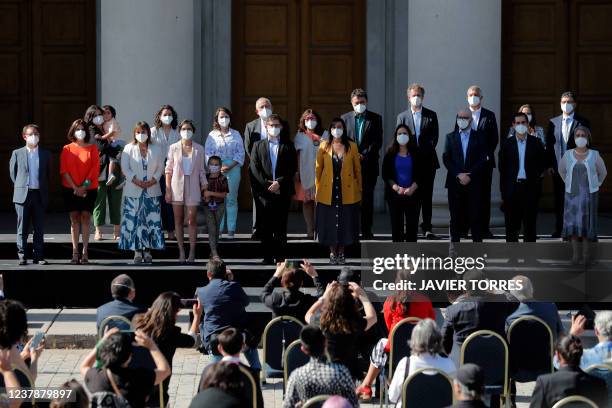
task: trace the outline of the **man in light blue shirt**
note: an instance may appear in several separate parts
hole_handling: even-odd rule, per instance
[[[599,343],[589,349],[584,349],[580,365],[583,370],[595,364],[612,363],[612,311],[601,311],[596,314],[594,325],[594,331]],[[585,329],[586,317],[583,315],[577,315],[572,318],[572,325],[570,331],[571,335],[579,336],[584,333]],[[555,366],[559,365],[555,358]]]

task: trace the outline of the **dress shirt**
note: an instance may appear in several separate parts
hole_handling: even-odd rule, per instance
[[[268,136],[268,140],[270,156],[271,164],[272,168],[273,180],[276,180],[275,171],[277,162],[279,147],[279,142],[278,138]]]
[[[517,144],[519,160],[519,167],[517,175],[517,180],[525,179],[527,178],[525,168],[525,161],[526,141],[526,137],[522,141],[517,135]]]
[[[476,130],[478,129],[479,121],[481,113],[481,108],[476,109],[478,110],[473,110],[470,108],[472,115],[472,129]]]
[[[209,158],[214,155],[219,156],[223,162],[233,161],[237,162],[239,166],[242,166],[244,162],[245,152],[244,144],[239,132],[231,128],[225,135],[220,131],[215,129],[208,134],[205,145],[205,150],[206,162],[208,162]]]
[[[469,138],[470,134],[469,129],[465,129],[467,130],[460,130],[461,141],[463,153],[464,162],[467,156],[467,150],[469,142]]]
[[[415,111],[411,109],[413,119],[416,138],[417,146],[419,142],[422,113],[422,109],[418,110],[420,111]]]
[[[565,115],[564,113],[562,120],[562,132],[563,142],[562,144],[564,153],[567,148],[567,144],[569,137],[570,130],[573,123],[574,114],[573,112],[569,115]]]
[[[38,147],[32,148],[26,146],[28,159],[28,189],[39,189],[39,152]]]
[[[365,113],[363,114],[359,114],[355,116],[355,134],[356,140],[355,140],[358,146],[359,146],[361,141],[363,128],[365,121]]]

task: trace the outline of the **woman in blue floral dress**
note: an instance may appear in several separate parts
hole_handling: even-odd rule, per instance
[[[164,240],[161,222],[161,190],[159,181],[163,175],[164,167],[162,152],[157,145],[150,144],[151,134],[149,126],[146,122],[141,121],[136,124],[133,130],[133,141],[124,147],[121,159],[121,166],[126,179],[123,195],[124,199],[119,248],[134,251],[134,263],[152,263],[151,249],[164,249]]]

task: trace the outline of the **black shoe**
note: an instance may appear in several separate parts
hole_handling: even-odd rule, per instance
[[[262,265],[274,265],[277,263],[275,263],[273,258],[264,258],[261,262]]]
[[[424,233],[425,239],[430,240],[438,240],[439,238],[437,235],[430,231],[425,231]]]
[[[48,265],[48,262],[46,260],[41,258],[42,259],[35,259],[33,260],[33,264],[44,265]]]
[[[374,235],[370,232],[366,233],[362,233],[361,235],[361,239],[364,240],[372,240],[374,237]]]
[[[27,265],[27,260],[24,258],[20,258],[18,264],[18,265],[23,266],[23,265]]]
[[[551,234],[551,238],[561,238],[561,232],[559,231],[555,231]]]
[[[484,232],[482,238],[485,239],[490,239],[494,237],[494,236],[490,230],[488,230]]]

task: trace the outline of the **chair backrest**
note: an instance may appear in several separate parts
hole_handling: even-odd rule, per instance
[[[288,379],[290,375],[295,369],[300,367],[306,364],[310,360],[309,356],[304,353],[301,348],[301,340],[295,340],[286,348],[284,356],[283,372],[284,372],[283,379],[284,377],[284,386],[286,386]]]
[[[110,329],[114,328],[118,328],[121,330],[129,330],[132,328],[131,321],[124,316],[116,315],[111,315],[102,320],[98,330],[98,338],[101,339],[104,335],[106,328]]]
[[[484,372],[485,382],[485,386],[496,386],[503,387],[503,394],[505,395],[508,389],[508,347],[505,340],[498,334],[490,330],[480,330],[473,333],[466,338],[461,347],[460,364],[473,363],[481,367]]]
[[[422,368],[410,374],[403,383],[402,390],[402,408],[417,408],[421,407],[434,408],[442,408],[447,407],[453,404],[453,391],[452,380],[446,373],[441,370],[433,368]]]
[[[612,408],[612,363],[608,363],[604,364],[596,364],[588,367],[584,370],[589,374],[602,379],[606,382],[607,387],[608,399],[608,405]]]
[[[307,400],[302,406],[302,408],[320,408],[325,402],[325,401],[331,397],[331,395],[318,395]]]
[[[389,355],[389,378],[393,376],[394,369],[402,358],[410,356],[410,348],[408,344],[415,326],[422,319],[415,317],[407,317],[396,324],[393,328],[389,337],[390,338]]]
[[[242,375],[245,377],[245,385],[247,389],[246,392],[250,397],[252,402],[252,407],[257,408],[257,388],[255,380],[252,374],[245,368],[240,365],[238,365]]]
[[[535,316],[523,316],[513,321],[509,327],[507,332],[507,336],[509,347],[510,375],[516,382],[528,382],[535,381],[539,375],[552,373],[554,371],[553,360],[554,349],[553,342],[553,334],[551,329],[545,321]]]
[[[275,370],[282,370],[283,356],[286,348],[294,341],[299,338],[303,325],[299,320],[291,316],[280,316],[271,320],[266,326],[263,333],[263,358],[264,364]]]
[[[598,408],[596,404],[591,400],[585,397],[576,395],[574,396],[569,396],[562,399],[554,404],[552,408]]]

